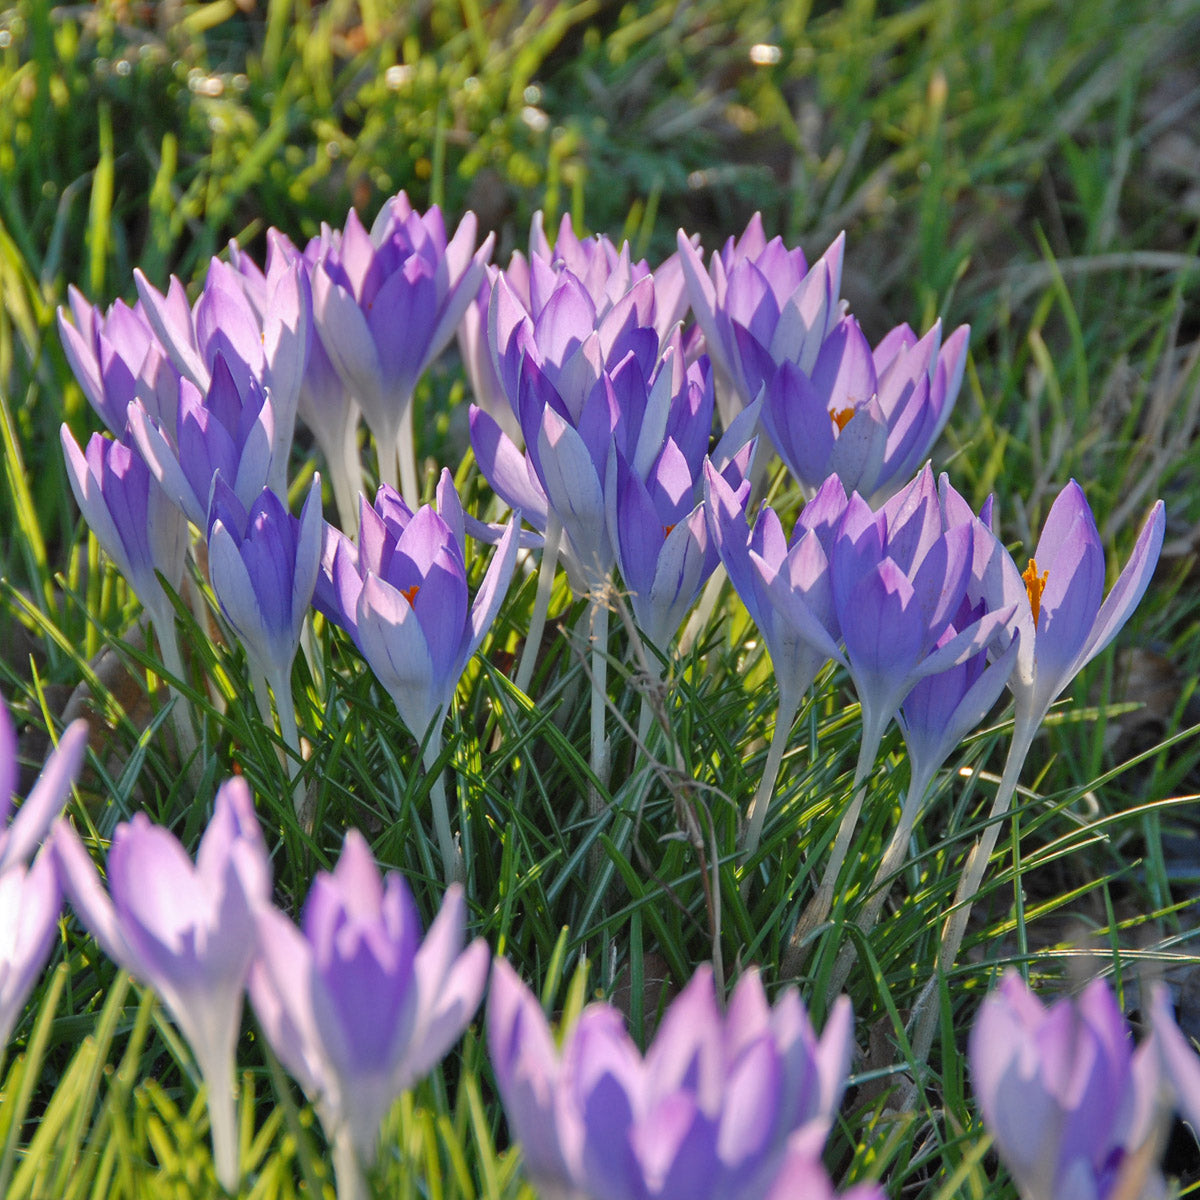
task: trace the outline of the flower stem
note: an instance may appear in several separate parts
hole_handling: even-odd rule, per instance
[[[817,891],[802,914],[785,955],[784,974],[793,974],[798,971],[805,941],[827,918],[834,899],[839,874],[845,861],[867,791],[866,781],[875,760],[890,713],[882,716],[864,710],[862,736],[853,784],[856,796],[844,814],[837,833],[830,859]]]
[[[367,1182],[360,1157],[347,1128],[340,1124],[332,1140],[332,1153],[335,1182],[335,1191],[337,1200],[368,1200]]]
[[[753,857],[759,845],[767,814],[791,730],[802,696],[792,688],[781,689],[771,742],[762,777],[747,813],[748,823],[742,857],[743,865]]]
[[[362,473],[354,425],[348,423],[340,439],[340,444],[326,448],[326,456],[335,503],[341,527],[350,537],[357,538],[358,526],[358,497],[362,489]]]
[[[183,760],[189,764],[189,774],[198,779],[200,766],[199,744],[188,716],[188,706],[183,695],[173,683],[168,683],[174,701],[171,716]],[[187,676],[176,633],[174,615],[168,606],[167,610],[152,619],[163,664],[169,674],[175,679],[186,680]]]
[[[411,393],[402,406],[398,441],[396,447],[399,459],[399,470],[401,485],[401,494],[414,514],[420,502],[420,492],[416,460],[414,436],[414,409],[413,398]]]
[[[218,1182],[229,1195],[237,1195],[240,1179],[240,1156],[236,1104],[237,1097],[234,1081],[234,1063],[232,1055],[216,1054],[210,1062],[201,1065],[205,1085],[213,1152],[213,1160]]]
[[[562,529],[561,524],[552,511],[547,515],[547,524],[539,570],[534,610],[514,681],[520,691],[527,693],[540,647],[547,617],[556,570]]]
[[[866,904],[856,920],[857,927],[866,934],[873,928],[890,891],[884,884],[899,868],[925,797],[932,782],[933,772],[925,771],[922,775],[911,778],[897,826],[878,866]],[[842,990],[854,959],[854,945],[848,942],[839,955],[831,978],[829,994],[833,996]]]
[[[591,743],[590,764],[599,786],[604,788],[608,782],[609,760],[609,744],[605,734],[605,720],[607,704],[607,686],[609,610],[607,600],[602,591],[597,589],[589,601],[589,630],[591,645],[591,684],[590,739]],[[592,788],[592,814],[597,815],[601,808],[600,797],[597,790]]]
[[[953,908],[943,928],[937,968],[920,994],[910,1020],[914,1061],[923,1062],[931,1048],[939,1008],[935,1002],[938,978],[946,975],[952,968],[966,932],[972,905],[998,838],[1001,824],[1015,794],[1022,768],[1040,724],[1033,721],[1019,722],[1010,745],[1004,769],[990,813],[987,827],[971,851],[960,877]]]
[[[270,682],[283,739],[291,754],[285,761],[285,768],[293,784],[293,800],[295,811],[299,817],[306,791],[301,778],[303,758],[290,683],[289,672],[278,671]]]
[[[426,771],[432,775],[430,793],[435,829],[443,864],[443,873],[447,884],[465,879],[465,868],[461,852],[454,840],[451,828],[447,796],[442,772],[435,769],[443,744],[440,726],[429,735],[423,750],[423,764]]]

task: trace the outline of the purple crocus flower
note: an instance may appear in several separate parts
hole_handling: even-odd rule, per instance
[[[274,412],[263,389],[255,379],[247,377],[239,384],[231,367],[219,352],[213,362],[211,384],[203,392],[187,378],[180,380],[174,437],[169,436],[167,425],[154,421],[141,405],[132,402],[127,413],[133,437],[151,471],[169,497],[176,502],[194,525],[205,530],[213,480],[219,471],[246,509],[275,475],[273,468]]]
[[[288,689],[292,664],[320,569],[323,540],[319,475],[314,477],[299,520],[291,515],[271,489],[264,488],[248,512],[219,474],[214,481],[209,513],[208,554],[210,580],[222,611],[237,634],[256,670],[268,679],[276,693]]]
[[[252,386],[263,390],[271,410],[270,484],[278,493],[287,490],[287,465],[292,443],[298,396],[308,348],[310,301],[307,281],[300,267],[277,254],[259,289],[237,268],[214,258],[195,306],[190,308],[183,285],[172,275],[166,296],[160,293],[135,269],[135,279],[146,317],[176,369],[203,395],[215,384],[218,359],[231,374],[237,391],[244,396]]]
[[[740,239],[729,238],[720,253],[713,253],[706,273],[699,252],[681,229],[677,237],[680,259],[693,313],[704,335],[707,351],[731,388],[718,388],[718,403],[723,423],[728,426],[736,412],[756,399],[759,382],[748,377],[739,332],[750,333],[755,345],[777,364],[790,361],[805,373],[812,371],[822,344],[834,326],[844,306],[838,298],[845,236],[841,234],[810,269],[801,249],[787,249],[779,237],[766,241],[760,214],[754,214]]]
[[[870,502],[887,497],[898,482],[910,479],[943,429],[955,401],[965,368],[968,327],[958,327],[942,347],[940,322],[918,341],[907,324],[892,330],[873,352],[853,317],[844,317],[829,330],[809,371],[790,360],[776,361],[748,330],[738,329],[744,374],[752,391],[765,387],[762,423],[790,472],[810,494],[831,474],[837,474],[848,491],[856,491]]]
[[[175,836],[140,813],[114,830],[107,862],[107,893],[82,841],[64,820],[55,827],[53,843],[63,887],[78,916],[106,954],[156,992],[187,1039],[207,1088],[218,1179],[232,1193],[239,1181],[238,1140],[234,1110],[234,1062],[245,984],[256,947],[255,913],[270,902],[271,871],[249,788],[241,778],[232,778],[218,789],[212,818],[201,840],[194,865]]]
[[[1080,670],[1111,642],[1140,602],[1156,566],[1165,530],[1165,510],[1162,501],[1157,501],[1140,532],[1129,560],[1105,599],[1106,555],[1090,508],[1080,486],[1072,479],[1054,500],[1034,553],[1022,573],[1008,555],[999,558],[983,583],[993,603],[1017,606],[1012,630],[1021,634],[1016,667],[1008,683],[1016,699],[1014,742],[1032,737],[1052,704]]]
[[[1155,983],[1150,989],[1150,1013],[1152,1037],[1158,1048],[1161,1071],[1173,1095],[1175,1107],[1196,1130],[1200,1130],[1200,1056],[1175,1022],[1168,988],[1163,983]]]
[[[404,497],[411,506],[417,503],[417,483],[411,443],[413,391],[422,373],[453,337],[460,318],[477,292],[495,236],[490,233],[476,252],[476,217],[468,212],[448,242],[441,210],[435,204],[423,216],[415,211],[402,191],[383,206],[369,234],[351,209],[339,238],[332,236],[311,271],[315,323],[329,357],[359,405],[377,443],[382,481],[395,484],[395,461],[402,434],[408,446],[400,455]]]
[[[52,855],[39,847],[47,831],[64,806],[81,765],[88,738],[87,722],[76,720],[64,732],[28,796],[13,816],[12,803],[18,781],[17,742],[8,708],[0,698],[0,1047],[6,1044],[34,982],[42,970],[53,946],[62,899]],[[31,867],[27,862],[37,852]]]
[[[112,440],[97,432],[91,436],[85,453],[81,452],[65,422],[60,431],[68,477],[76,500],[98,542],[126,580],[152,618],[166,654],[170,652],[167,642],[174,644],[174,611],[155,572],[159,572],[175,590],[182,581],[187,545],[187,521],[157,483],[137,450],[124,442]]]
[[[887,1200],[886,1194],[878,1184],[858,1184],[842,1193],[836,1193],[819,1159],[798,1151],[789,1151],[766,1191],[746,1196],[747,1200],[789,1200],[840,1200],[880,1200]]]
[[[382,880],[363,835],[351,829],[333,873],[318,873],[305,903],[300,930],[280,911],[270,907],[259,915],[258,954],[248,983],[251,1001],[270,1046],[312,1100],[337,1153],[338,1176],[373,1158],[380,1123],[395,1099],[425,1077],[460,1036],[479,1005],[488,975],[488,947],[478,938],[464,949],[466,905],[460,886],[448,889],[439,912],[423,939],[420,917],[403,877],[391,871]]]
[[[984,1001],[970,1034],[969,1055],[972,1083],[985,1124],[995,1140],[996,1149],[1016,1183],[1023,1200],[1101,1200],[1163,1196],[1166,1188],[1156,1165],[1162,1118],[1160,1053],[1152,1038],[1135,1049],[1124,1019],[1106,982],[1097,978],[1077,997],[1060,999],[1046,1009],[1015,971],[1010,970]]]
[[[88,401],[114,435],[121,438],[125,430],[128,404],[136,400],[156,419],[165,420],[174,411],[179,375],[151,328],[140,302],[132,308],[117,299],[106,313],[89,303],[73,285],[67,290],[73,324],[60,306],[57,316],[61,342],[70,365]]]
[[[463,511],[449,471],[443,470],[437,490],[437,507],[423,506],[414,514],[394,490],[383,484],[372,508],[362,499],[358,548],[342,533],[327,527],[322,576],[317,585],[316,606],[349,633],[394,702],[408,728],[419,740],[445,717],[464,667],[479,647],[502,602],[515,566],[517,521],[509,522],[473,604],[469,600],[465,568]]]
[[[852,1048],[852,1021],[848,999],[839,999],[819,1040],[794,989],[787,990],[770,1007],[757,972],[749,971],[739,981],[724,1015],[719,1011],[711,970],[703,966],[671,1004],[644,1059],[630,1039],[618,1012],[606,1003],[586,1007],[558,1049],[537,1000],[503,959],[495,960],[488,1009],[489,1053],[513,1137],[522,1144],[526,1170],[541,1195],[589,1200],[648,1200],[652,1197],[687,1197],[691,1200],[761,1197],[780,1166],[786,1149],[816,1160],[840,1101]]]
[[[313,434],[326,462],[342,528],[356,530],[358,497],[362,474],[356,435],[360,410],[334,366],[316,329],[311,306],[311,269],[334,235],[328,230],[310,240],[301,252],[286,235],[273,227],[267,234],[268,251],[266,272],[232,240],[229,245],[230,264],[241,274],[247,298],[264,321],[268,312],[269,280],[280,271],[280,263],[295,264],[306,296],[307,354],[300,383],[297,410],[298,416]]]

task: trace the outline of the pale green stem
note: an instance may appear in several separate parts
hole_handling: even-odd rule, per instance
[[[853,784],[855,795],[840,824],[831,855],[820,885],[801,917],[791,940],[790,950],[794,956],[798,956],[803,943],[827,918],[834,899],[839,874],[845,861],[865,798],[867,789],[866,780],[874,763],[890,713],[883,716],[864,713],[862,739]]]
[[[588,608],[591,648],[591,742],[590,765],[601,788],[608,784],[609,759],[609,744],[605,734],[605,721],[607,706],[607,657],[609,618],[608,602],[601,589],[592,593]],[[599,791],[592,788],[592,813],[596,816],[601,809]]]
[[[915,1062],[925,1061],[932,1043],[939,1009],[935,1002],[938,978],[946,975],[952,968],[966,932],[972,905],[998,837],[1003,817],[1007,812],[1017,788],[1020,774],[1041,722],[1019,720],[989,816],[989,823],[970,853],[960,878],[953,908],[943,928],[937,969],[921,992],[910,1020]]]
[[[335,1182],[335,1189],[337,1200],[368,1200],[368,1191],[366,1177],[362,1162],[348,1130],[343,1123],[339,1125],[332,1139],[332,1154]]]
[[[771,742],[763,774],[748,811],[748,822],[742,856],[743,864],[749,861],[757,850],[791,730],[802,696],[790,689],[781,690]]]
[[[420,492],[417,468],[414,435],[414,409],[413,398],[410,393],[402,407],[398,438],[396,449],[399,459],[399,469],[401,485],[401,494],[414,514],[420,502]]]
[[[562,529],[560,522],[551,510],[548,515],[535,599],[535,605],[514,682],[519,691],[527,694],[543,635],[552,593]]]
[[[465,868],[461,852],[453,838],[443,772],[434,770],[443,745],[440,727],[443,717],[438,717],[438,727],[428,737],[423,752],[423,763],[426,771],[431,774],[430,795],[435,829],[443,864],[443,872],[447,884],[464,880]]]

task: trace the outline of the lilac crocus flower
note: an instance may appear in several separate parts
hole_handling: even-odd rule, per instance
[[[1054,500],[1034,553],[1022,573],[1009,556],[1000,557],[984,582],[994,603],[1015,604],[1014,631],[1021,635],[1016,667],[1009,682],[1016,704],[1014,742],[1032,737],[1052,704],[1083,667],[1112,641],[1136,608],[1154,573],[1165,532],[1165,510],[1162,501],[1157,501],[1140,532],[1129,560],[1108,595],[1104,597],[1106,566],[1104,549],[1090,508],[1080,486],[1072,479]]]
[[[1159,1050],[1151,1038],[1135,1049],[1123,1016],[1104,980],[1093,980],[1078,997],[1060,999],[1046,1009],[1016,972],[1010,970],[984,1001],[970,1034],[969,1054],[972,1082],[982,1116],[1001,1158],[1016,1183],[1023,1200],[1103,1200],[1165,1196],[1164,1182],[1157,1166],[1163,1111]]]
[[[114,441],[97,432],[91,436],[85,453],[81,452],[65,422],[60,431],[68,477],[76,500],[98,542],[126,580],[153,621],[166,655],[174,645],[174,611],[155,572],[159,573],[177,590],[182,580],[187,546],[187,527],[184,517],[159,486],[137,450],[123,441]],[[178,672],[178,662],[167,665]]]
[[[648,1200],[652,1197],[687,1197],[691,1200],[746,1200],[763,1196],[788,1150],[817,1160],[840,1100],[853,1046],[850,1002],[839,999],[819,1040],[794,989],[789,989],[770,1007],[757,972],[749,971],[740,979],[724,1016],[718,1008],[711,969],[702,967],[671,1004],[644,1059],[630,1039],[618,1012],[607,1004],[588,1005],[568,1032],[559,1051],[537,1000],[504,959],[495,960],[488,1009],[489,1053],[513,1137],[522,1144],[526,1170],[541,1196],[582,1200]]]
[[[361,501],[359,546],[334,529],[327,530],[322,576],[318,581],[316,606],[349,633],[392,699],[410,732],[420,740],[444,718],[465,665],[479,647],[502,602],[515,566],[517,521],[509,522],[473,604],[469,602],[465,568],[463,511],[449,471],[443,470],[437,490],[437,507],[423,506],[415,515],[393,489],[383,484],[372,507]]]
[[[255,379],[247,377],[239,384],[232,368],[219,352],[213,362],[211,384],[203,392],[186,377],[180,381],[173,437],[169,435],[168,426],[153,420],[141,405],[133,402],[128,409],[129,425],[139,450],[164,491],[199,529],[205,529],[213,480],[219,471],[245,508],[249,508],[275,474],[273,467],[274,412],[263,389]]]
[[[61,342],[70,366],[87,399],[116,438],[125,432],[128,404],[138,400],[155,419],[166,420],[174,411],[179,374],[151,328],[140,303],[131,308],[118,299],[105,313],[90,304],[72,284],[67,291],[73,324],[60,306],[57,316]]]
[[[435,204],[423,216],[413,209],[403,191],[384,204],[369,235],[352,209],[338,238],[331,237],[311,272],[315,324],[328,355],[360,407],[377,443],[382,481],[396,485],[395,462],[402,435],[407,445],[400,455],[402,488],[407,503],[417,504],[417,482],[412,447],[412,396],[419,377],[454,335],[459,320],[477,292],[494,239],[491,233],[475,251],[476,217],[468,212],[448,242],[441,210]]]
[[[271,871],[249,788],[241,778],[232,778],[218,789],[212,818],[200,842],[194,865],[175,836],[140,813],[114,830],[107,862],[107,893],[79,836],[65,820],[56,825],[53,843],[63,887],[78,916],[106,954],[156,992],[187,1039],[207,1088],[217,1174],[224,1188],[235,1193],[239,1179],[238,1140],[234,1110],[235,1048],[240,1026],[243,993],[256,945],[255,913],[270,902]]]
[[[158,292],[138,270],[134,274],[145,315],[178,372],[202,394],[208,393],[215,381],[217,360],[222,361],[243,397],[251,386],[262,389],[271,412],[270,484],[279,493],[285,492],[298,398],[311,328],[308,283],[299,265],[277,255],[258,290],[242,271],[218,259],[212,259],[203,289],[193,308],[189,306],[183,285],[172,275],[166,296]]]
[[[942,346],[939,321],[919,341],[906,324],[891,331],[873,352],[854,318],[844,317],[828,332],[808,372],[789,359],[777,363],[748,331],[738,329],[743,369],[752,390],[764,387],[763,424],[788,469],[810,495],[829,474],[837,474],[846,488],[875,503],[894,492],[897,483],[910,479],[940,434],[954,405],[964,372],[969,328],[961,325]]]
[[[334,1146],[340,1192],[358,1172],[374,1155],[380,1123],[397,1096],[423,1079],[461,1035],[479,1005],[487,979],[489,950],[480,938],[464,948],[466,906],[461,887],[451,886],[432,925],[422,939],[421,919],[403,877],[391,871],[382,880],[363,835],[351,829],[333,873],[318,873],[305,903],[300,930],[280,911],[270,907],[259,915],[258,954],[249,981],[250,998],[269,1044],[312,1101]]]
[[[750,333],[756,346],[778,365],[791,360],[803,373],[812,371],[822,344],[834,326],[844,306],[839,299],[844,240],[841,234],[810,269],[801,249],[788,249],[779,237],[766,241],[760,214],[753,215],[740,239],[729,238],[720,253],[713,253],[706,273],[700,254],[682,230],[677,234],[680,260],[693,313],[704,335],[707,352],[731,386],[717,390],[722,421],[727,428],[736,412],[756,399],[761,381],[748,378],[739,332]]]
[[[288,690],[292,664],[320,569],[323,539],[319,475],[314,477],[299,519],[292,517],[272,490],[264,488],[248,512],[219,474],[214,481],[209,513],[208,546],[210,579],[221,610],[237,634],[257,672],[267,678],[276,692]]]
[[[29,794],[13,816],[12,803],[18,781],[17,742],[8,708],[0,698],[0,1048],[6,1044],[34,982],[42,970],[53,946],[61,904],[61,894],[52,855],[40,846],[50,825],[60,814],[79,771],[87,744],[88,730],[84,720],[74,721],[64,732]],[[32,865],[27,862],[37,852]]]

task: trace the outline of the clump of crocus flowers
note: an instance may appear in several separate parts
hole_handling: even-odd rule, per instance
[[[604,238],[580,239],[565,219],[552,246],[538,216],[525,254],[497,268],[469,213],[450,237],[437,206],[422,215],[401,192],[366,227],[355,212],[299,249],[275,229],[262,268],[239,246],[212,263],[195,303],[175,278],[163,294],[138,274],[138,303],[93,309],[74,288],[59,324],[68,360],[108,434],[95,433],[83,452],[63,426],[68,477],[89,526],[150,617],[169,678],[187,681],[173,602],[189,568],[202,583],[188,597],[203,610],[207,584],[230,640],[242,647],[263,721],[279,724],[300,812],[308,763],[292,700],[292,670],[313,608],[345,632],[421,749],[447,896],[426,933],[405,880],[379,871],[364,836],[350,830],[335,869],[316,876],[298,928],[272,905],[271,871],[249,788],[236,778],[221,786],[194,863],[174,837],[139,814],[112,834],[106,891],[82,841],[65,822],[26,869],[81,760],[83,732],[72,728],[0,848],[0,900],[23,914],[0,1004],[6,1033],[46,953],[60,885],[101,947],[160,996],[190,1045],[208,1090],[217,1177],[231,1191],[239,1184],[234,1108],[234,1047],[246,988],[267,1040],[313,1104],[333,1148],[342,1200],[362,1194],[385,1112],[447,1052],[480,1006],[488,970],[483,942],[466,943],[470,896],[441,764],[442,733],[462,676],[489,636],[518,568],[537,573],[536,601],[513,682],[528,691],[558,567],[587,606],[579,631],[590,645],[592,777],[603,788],[609,769],[607,591],[622,588],[643,637],[669,662],[700,596],[720,584],[719,562],[758,629],[773,664],[780,699],[767,760],[737,848],[742,870],[754,869],[793,722],[817,674],[834,661],[854,686],[863,728],[854,781],[817,885],[791,934],[791,966],[830,913],[886,730],[897,721],[913,770],[873,891],[849,915],[869,935],[939,770],[1009,688],[1016,718],[990,822],[968,859],[942,941],[941,978],[951,970],[1003,816],[1049,706],[1120,631],[1150,584],[1166,521],[1156,503],[1107,598],[1105,551],[1082,489],[1072,480],[1061,491],[1024,566],[1003,545],[990,498],[978,513],[926,461],[962,386],[969,330],[897,326],[873,344],[841,298],[842,236],[814,264],[753,221],[705,264],[699,241],[680,230],[677,255],[653,266]],[[588,1006],[557,1043],[540,1006],[510,964],[495,960],[487,1012],[493,1071],[529,1175],[543,1196],[595,1200],[832,1196],[820,1151],[840,1106],[855,1042],[848,1004],[836,1002],[819,1039],[794,989],[769,1002],[758,973],[746,969],[726,1001],[707,967],[681,986],[643,1057],[610,1005]],[[1102,985],[1048,1011],[1012,976],[984,1004],[970,1047],[980,1109],[1026,1200],[1154,1195],[1161,1109],[1200,1110],[1200,1068],[1156,991],[1152,1036],[1135,1052]],[[417,381],[457,333],[473,386],[470,444],[496,505],[468,513],[445,466],[426,505],[412,418]],[[805,500],[789,536],[773,506],[751,507],[773,450]],[[297,460],[296,421],[314,436],[343,529],[323,521],[322,477]],[[934,978],[912,1018],[915,1058],[924,1059],[932,1037]],[[180,690],[174,705],[181,749],[197,760],[205,753]],[[360,416],[374,441],[377,489],[368,500],[356,441]],[[12,794],[11,730],[0,722],[0,804]],[[472,600],[473,540],[495,545]],[[1117,1098],[1101,1121],[1090,1088]],[[845,1193],[860,1200],[882,1195],[869,1183]],[[842,956],[832,977],[839,992],[851,959]]]

